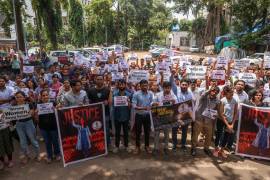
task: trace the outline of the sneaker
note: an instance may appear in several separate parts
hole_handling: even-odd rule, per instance
[[[59,155],[56,156],[56,161],[60,161],[61,160],[61,156]]]
[[[134,151],[134,153],[135,155],[140,154],[140,149],[141,148],[137,147],[136,148]]]
[[[9,167],[7,168],[12,168],[14,165],[12,161],[9,161],[7,166]]]
[[[116,146],[113,150],[113,153],[118,153],[119,152],[119,148],[117,147]]]
[[[28,160],[28,157],[24,155],[20,156],[20,162],[23,164],[27,164]]]
[[[125,149],[124,149],[127,153],[131,153],[132,151],[129,147],[125,147]]]
[[[145,151],[147,154],[151,154],[152,152],[150,148],[151,147],[145,147]]]
[[[215,149],[213,152],[213,156],[215,157],[219,157],[219,150],[220,149],[216,148]]]
[[[47,164],[51,164],[52,163],[52,159],[51,158],[47,158],[46,160]]]
[[[191,149],[191,154],[192,156],[196,156],[196,149],[194,148]]]
[[[39,155],[38,154],[35,158],[36,161],[39,162],[42,160],[41,156]]]
[[[152,156],[157,156],[158,154],[159,153],[157,149],[154,149],[152,153],[154,155]]]
[[[221,157],[226,159],[228,157],[226,153],[223,151],[225,150],[221,150],[219,153],[219,154]]]
[[[113,149],[111,145],[108,145],[108,150],[109,152],[113,152]]]
[[[165,153],[163,154],[167,156],[168,154],[169,153],[167,148],[165,148],[163,152]]]
[[[212,154],[212,153],[208,148],[204,148],[204,153],[209,156],[213,155]]]
[[[182,145],[181,148],[182,151],[186,152],[187,150],[186,146],[184,145]]]

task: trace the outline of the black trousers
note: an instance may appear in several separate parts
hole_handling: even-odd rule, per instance
[[[123,122],[116,120],[115,121],[115,146],[119,148],[120,142],[121,129],[123,128],[124,138],[124,146],[127,147],[128,147],[128,135],[129,121],[125,121]]]
[[[140,147],[141,143],[140,145],[140,138],[142,131],[142,126],[144,129],[145,143],[145,147],[149,147],[150,127],[151,129],[150,115],[148,114],[144,115],[136,114],[135,117],[136,136],[136,147]]]

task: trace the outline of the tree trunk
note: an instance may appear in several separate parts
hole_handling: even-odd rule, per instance
[[[18,41],[18,46],[17,48],[23,52],[25,52],[26,48],[25,50],[25,45],[24,36],[22,20],[21,13],[21,5],[19,1],[20,0],[14,0],[15,11],[16,25],[16,29]]]

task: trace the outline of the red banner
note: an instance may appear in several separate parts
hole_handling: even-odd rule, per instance
[[[264,108],[248,106],[243,104],[241,106],[239,125],[238,123],[238,134],[237,143],[236,154],[244,156],[270,160],[270,108]]]
[[[60,139],[60,143],[63,157],[64,166],[78,162],[102,156],[107,154],[105,123],[104,120],[104,108],[103,104],[99,103],[100,104],[93,104],[85,106],[64,108],[57,111],[57,118],[58,130]]]

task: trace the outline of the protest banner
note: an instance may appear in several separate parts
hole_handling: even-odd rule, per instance
[[[23,73],[27,74],[31,74],[34,73],[34,66],[23,66]]]
[[[254,158],[270,160],[270,109],[266,108],[250,106],[241,103],[240,110],[240,114],[239,118],[237,135],[236,154],[238,155],[250,157]]]
[[[54,108],[53,103],[43,103],[41,104],[37,104],[38,115],[47,114],[54,113]]]
[[[4,109],[3,112],[2,118],[4,122],[8,122],[18,120],[29,118],[31,117],[30,112],[29,104],[25,104],[23,105],[11,106],[7,108]]]
[[[115,107],[122,106],[128,106],[128,97],[126,96],[115,96],[114,99],[114,105]]]
[[[178,126],[185,125],[191,122],[192,120],[192,100],[180,103],[178,103],[173,105],[165,106],[160,106],[152,107],[151,110],[151,119],[154,130],[159,130],[165,128],[170,128]]]
[[[122,46],[118,45],[116,45],[115,48],[115,53],[120,54],[121,54],[123,49],[122,50]]]
[[[68,165],[99,157],[107,154],[105,123],[104,105],[101,102],[96,104],[91,104],[86,106],[74,107],[63,108],[56,111],[57,123],[58,127],[58,131],[60,139],[60,144],[63,160],[64,168]]]
[[[187,78],[190,79],[205,79],[206,71],[207,71],[207,67],[205,66],[193,66],[187,65],[186,68]]]
[[[227,68],[228,62],[228,60],[224,57],[222,56],[218,56],[217,59],[216,67],[219,68],[217,67],[222,67]]]
[[[213,70],[211,76],[212,79],[221,80],[225,80],[225,70]]]
[[[129,82],[136,83],[137,83],[144,79],[145,80],[149,80],[149,75],[148,71],[144,70],[131,70],[129,76]]]
[[[234,65],[235,69],[240,69],[238,70],[248,67],[250,64],[250,60],[248,59],[235,59],[234,61]]]
[[[269,69],[270,67],[270,54],[265,53],[264,56],[264,67],[265,69]]]
[[[245,83],[252,87],[255,87],[256,85],[257,77],[256,79],[256,74],[252,73],[239,73],[239,79],[245,81]]]

